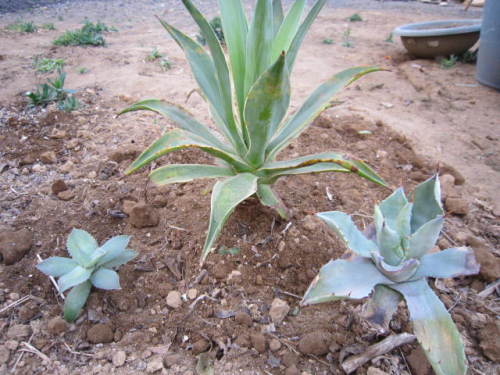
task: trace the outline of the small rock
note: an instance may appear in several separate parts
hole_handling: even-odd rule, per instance
[[[33,236],[32,232],[27,229],[23,229],[18,231],[6,231],[0,233],[0,251],[1,257],[6,265],[11,265],[17,262],[23,258],[25,254],[29,251],[32,246],[33,242]]]
[[[500,340],[498,339],[500,335],[500,321],[497,320],[486,325],[479,331],[480,346],[485,356],[494,362],[500,362]]]
[[[18,339],[16,340],[24,339],[30,336],[31,332],[31,326],[27,325],[18,324],[10,327],[7,332],[7,337],[11,339]]]
[[[281,347],[281,343],[280,341],[276,339],[272,339],[269,344],[269,347],[272,352],[274,352],[278,351]]]
[[[57,195],[62,192],[68,190],[68,187],[64,181],[60,179],[58,179],[53,182],[51,186],[52,193],[55,195]]]
[[[442,192],[441,196],[444,201],[447,197],[448,197],[457,195],[456,194],[455,185],[455,177],[449,174],[444,174],[439,177],[440,182],[441,186],[441,192]]]
[[[369,375],[388,375],[387,373],[375,367],[369,367],[366,374]]]
[[[24,155],[20,161],[19,164],[19,166],[29,165],[35,163],[36,159],[35,155],[31,153],[27,153],[29,154]]]
[[[472,247],[474,251],[475,257],[480,266],[479,274],[486,280],[489,282],[492,282],[500,278],[500,258],[494,255],[490,250],[486,243],[474,236],[469,236],[466,241],[468,245]]]
[[[54,128],[49,136],[50,138],[55,139],[62,139],[66,137],[67,135],[66,131],[59,129]]]
[[[114,162],[119,163],[126,160],[131,160],[135,159],[138,155],[139,151],[133,148],[128,148],[130,149],[125,149],[116,151],[110,154],[109,159]]]
[[[40,157],[41,162],[45,164],[53,164],[57,162],[57,157],[54,151],[48,151],[41,154]]]
[[[300,371],[297,368],[295,364],[289,367],[285,370],[285,375],[300,375]]]
[[[468,201],[464,199],[459,197],[448,197],[445,201],[445,206],[448,212],[452,214],[459,215],[467,215],[467,214],[469,210],[469,206]]]
[[[106,180],[113,176],[113,175],[117,173],[118,169],[118,163],[109,160],[105,162],[104,162],[100,169],[98,173],[98,178],[101,180]]]
[[[29,302],[21,307],[19,310],[18,315],[20,321],[22,322],[26,322],[30,320],[37,315],[40,311],[38,307],[35,303],[31,303]]]
[[[167,296],[166,302],[168,306],[173,308],[176,309],[180,307],[181,307],[182,303],[181,294],[177,291],[170,291]]]
[[[63,164],[63,165],[59,167],[59,171],[62,173],[69,173],[74,170],[75,166],[73,162],[71,161],[67,161],[67,162]]]
[[[107,324],[96,324],[90,328],[87,332],[87,340],[94,344],[104,343],[108,343],[112,342],[114,338],[114,334],[112,328]]]
[[[287,302],[278,298],[275,298],[272,303],[269,313],[270,316],[272,321],[276,324],[280,324],[284,319],[288,313],[290,309],[290,307]]]
[[[157,194],[159,195],[156,195],[151,203],[153,207],[158,208],[162,208],[168,205],[169,200],[167,196],[161,194]]]
[[[192,352],[195,356],[199,354],[207,351],[210,347],[210,342],[204,339],[200,339],[193,344],[192,348]]]
[[[262,354],[266,351],[266,339],[264,335],[260,333],[254,333],[252,334],[251,334],[250,338],[252,345],[257,351],[258,352]]]
[[[241,282],[242,278],[242,274],[240,271],[234,270],[228,275],[227,279],[228,283],[233,284],[237,284]]]
[[[163,360],[161,355],[156,355],[151,357],[148,361],[146,371],[148,373],[154,373],[163,369],[164,368],[163,364]]]
[[[315,331],[304,335],[299,342],[299,351],[304,354],[311,354],[319,356],[329,353],[329,347],[331,343],[332,339],[332,335],[327,332],[321,331]]]
[[[250,315],[244,312],[240,311],[235,314],[235,321],[239,324],[243,325],[244,326],[251,327],[253,322],[253,321]]]
[[[137,203],[132,209],[129,215],[129,220],[132,225],[137,228],[153,227],[159,225],[159,216],[154,209],[150,206],[146,204],[142,203]]]
[[[122,210],[125,214],[130,215],[130,214],[137,203],[136,201],[130,200],[123,200],[122,205]]]
[[[75,196],[76,195],[74,191],[69,190],[65,190],[57,194],[57,196],[60,200],[64,201],[68,201],[73,199]]]
[[[66,321],[62,318],[58,316],[49,320],[48,324],[47,325],[47,331],[53,335],[58,335],[66,331],[67,327],[67,325]]]
[[[307,230],[311,232],[316,232],[321,224],[317,218],[313,215],[309,215],[305,217],[303,223],[303,227]]]
[[[196,298],[198,294],[198,293],[197,289],[192,288],[187,291],[187,297],[191,300],[197,299]]]
[[[46,172],[47,168],[44,166],[39,164],[35,164],[34,166],[33,164],[32,171],[35,173],[42,173]]]
[[[6,346],[2,345],[1,347],[0,345],[0,365],[7,364],[9,360],[10,356],[10,351]]]
[[[120,367],[124,365],[126,361],[127,356],[125,352],[121,350],[119,350],[114,353],[112,357],[112,362],[115,367]]]
[[[455,168],[448,165],[442,165],[440,168],[441,173],[444,175],[444,174],[448,174],[452,175],[455,179],[455,185],[462,185],[465,183],[465,179],[461,173],[459,172]]]
[[[290,351],[289,351],[284,354],[282,359],[283,363],[286,367],[290,367],[295,366],[298,364],[298,356],[294,353]]]
[[[182,355],[174,353],[170,353],[165,356],[163,362],[165,367],[168,368],[169,368],[181,362],[183,357],[182,356]]]
[[[425,355],[423,351],[419,345],[417,348],[413,349],[411,353],[406,357],[406,359],[411,370],[411,373],[417,375],[434,375],[434,372]]]
[[[250,347],[250,341],[248,335],[244,334],[240,334],[236,339],[234,342],[237,345],[242,348],[246,348]]]

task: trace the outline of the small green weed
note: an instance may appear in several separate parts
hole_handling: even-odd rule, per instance
[[[477,57],[478,49],[477,49],[473,51],[469,51],[469,50],[458,56],[459,61],[463,63],[469,63],[473,64],[476,63],[477,59]]]
[[[52,23],[44,23],[46,24],[42,24],[41,28],[45,30],[47,30],[51,31],[56,30],[56,28],[54,24]]]
[[[155,61],[165,56],[163,55],[165,54],[160,53],[156,46],[149,54],[146,58],[146,61],[151,62]]]
[[[327,39],[323,39],[322,43],[328,45],[332,45],[334,43],[333,39],[325,38]]]
[[[63,67],[65,63],[64,59],[57,59],[43,58],[35,57],[33,64],[33,66],[37,72],[46,73],[51,73],[57,70],[61,70]]]
[[[170,70],[172,67],[172,63],[166,58],[162,58],[159,62],[159,64],[162,68],[165,71]]]
[[[342,38],[342,46],[348,48],[353,48],[354,46],[351,39],[351,30],[352,29],[348,28],[344,31]]]
[[[84,46],[88,45],[95,46],[105,46],[105,39],[101,33],[111,31],[104,23],[98,22],[95,24],[89,21],[85,21],[84,26],[80,29],[71,31],[67,31],[58,38],[53,42],[54,45],[67,46]]]
[[[88,69],[84,67],[81,67],[77,69],[78,73],[81,74],[85,74],[90,71]]]
[[[64,100],[59,102],[59,109],[64,111],[67,112],[71,112],[79,108],[80,104],[78,100],[72,95],[68,95]]]
[[[346,19],[350,22],[359,22],[363,21],[362,17],[357,13],[355,13]]]
[[[27,22],[18,21],[15,23],[11,24],[6,27],[8,30],[26,33],[33,33],[37,31],[38,29],[36,25],[31,21]]]
[[[442,58],[440,61],[440,65],[442,69],[450,69],[455,66],[459,59],[458,57],[454,55],[450,55],[450,57],[448,58]]]
[[[390,32],[384,41],[387,43],[394,43],[393,37],[393,33],[391,32]]]
[[[35,92],[27,92],[26,95],[28,98],[31,106],[45,106],[54,102],[58,102],[60,108],[69,111],[78,108],[78,101],[70,94],[74,94],[74,90],[65,89],[64,86],[66,77],[66,73],[61,70],[58,70],[58,75],[54,80],[50,79],[47,79],[47,83],[42,84],[38,86]]]

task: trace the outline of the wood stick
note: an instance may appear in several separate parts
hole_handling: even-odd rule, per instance
[[[342,369],[348,374],[352,373],[359,367],[363,365],[373,358],[387,353],[399,346],[413,342],[416,338],[416,336],[411,334],[405,333],[397,335],[392,335],[377,343],[368,347],[364,353],[358,355],[352,356],[345,361],[341,365]]]

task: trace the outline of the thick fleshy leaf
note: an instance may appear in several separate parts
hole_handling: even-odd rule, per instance
[[[396,225],[394,229],[399,233],[403,240],[407,240],[411,233],[411,221],[412,209],[413,203],[408,203],[402,208],[397,217],[396,221]]]
[[[91,282],[95,287],[106,290],[114,290],[121,289],[119,278],[118,274],[113,270],[104,268],[100,268],[95,272],[92,275],[90,279]]]
[[[252,195],[257,192],[257,177],[249,173],[242,173],[218,182],[214,186],[211,199],[211,207],[210,220],[208,232],[202,252],[201,261],[202,265],[207,256],[212,250],[213,245],[219,234],[223,226],[237,205]]]
[[[288,170],[310,166],[319,163],[335,163],[346,169],[350,172],[358,174],[358,175],[378,184],[385,186],[385,182],[366,164],[362,161],[349,159],[340,154],[331,152],[324,152],[326,153],[313,154],[293,159],[282,161],[274,161],[265,163],[262,167],[259,172],[265,175],[272,175],[276,173]]]
[[[425,277],[442,278],[451,278],[461,276],[473,275],[479,272],[480,266],[475,257],[473,250],[467,247],[460,247],[458,248],[451,248],[435,253],[424,255],[421,259],[421,263],[416,273],[412,279],[417,279]]]
[[[404,260],[398,265],[394,266],[385,262],[383,258],[379,254],[372,254],[372,258],[376,265],[379,271],[392,281],[397,282],[401,282],[409,280],[415,275],[420,264],[419,260],[415,259],[410,259]]]
[[[82,266],[87,266],[90,260],[91,255],[98,246],[97,241],[87,232],[83,230],[77,229],[73,229],[69,235],[67,241],[67,248],[72,258]]]
[[[441,216],[439,216],[423,224],[417,231],[413,233],[409,239],[409,244],[408,257],[415,258],[420,258],[435,246],[444,223],[444,218]]]
[[[186,148],[198,148],[210,154],[227,162],[236,168],[242,170],[248,169],[249,168],[237,155],[229,153],[217,148],[205,140],[193,134],[181,129],[175,129],[166,133],[157,140],[144,151],[128,168],[125,172],[125,174],[130,174],[153,161],[166,154],[174,151]]]
[[[74,286],[82,283],[89,279],[91,275],[92,271],[88,269],[84,268],[80,266],[76,266],[75,268],[68,273],[65,274],[58,279],[58,286],[61,292],[63,292],[70,288]]]
[[[97,265],[100,266],[112,260],[123,253],[127,247],[130,241],[131,236],[125,235],[122,235],[113,237],[104,243],[101,248],[104,252],[103,256],[98,260]]]
[[[245,96],[245,87],[244,89],[245,75],[246,45],[248,30],[248,25],[241,0],[234,0],[230,1],[224,0],[219,0],[219,7],[221,14],[221,19],[226,43],[228,50],[238,106],[240,111],[240,118],[243,119],[243,115]]]
[[[328,212],[324,212],[315,214],[337,233],[344,242],[348,248],[358,255],[365,257],[370,257],[372,252],[377,252],[378,250],[376,243],[366,238],[362,232],[356,226],[349,215],[339,211],[332,211]]]
[[[382,214],[384,218],[384,220],[391,229],[397,230],[397,219],[399,215],[401,210],[409,203],[402,188],[399,188],[392,193],[389,197],[380,202],[379,207]]]
[[[384,261],[390,265],[395,266],[399,264],[403,258],[404,255],[402,247],[401,237],[396,231],[392,229],[384,222],[381,229],[377,234],[377,240],[378,246],[380,250],[379,253],[383,257]]]
[[[133,250],[127,249],[116,256],[111,260],[103,264],[102,263],[102,267],[110,269],[117,269],[117,268],[133,259],[139,254]]]
[[[283,51],[288,51],[289,48],[293,40],[297,33],[300,23],[301,16],[303,12],[305,4],[305,0],[296,0],[292,5],[286,16],[281,24],[280,28],[278,32],[273,41],[272,47],[272,51],[271,62],[274,62]]]
[[[299,50],[302,43],[309,29],[323,7],[326,3],[326,0],[318,0],[311,9],[301,25],[298,30],[287,52],[287,66],[291,74],[294,63]]]
[[[51,276],[55,277],[59,277],[73,270],[79,264],[74,260],[69,258],[61,257],[50,257],[36,265],[36,268],[45,274]]]
[[[212,27],[206,19],[192,3],[191,0],[182,0],[184,4],[199,27],[201,31],[202,35],[205,39],[209,48],[214,64],[217,75],[220,93],[222,101],[224,113],[223,119],[225,120],[228,129],[231,133],[233,140],[237,140],[241,151],[244,150],[243,142],[241,136],[240,131],[235,121],[235,117],[233,113],[231,86],[229,71],[223,51],[219,41]]]
[[[394,285],[389,286],[404,295],[413,323],[414,332],[424,352],[437,375],[465,375],[467,368],[463,344],[459,333],[452,319],[443,304],[428,285],[425,279]]]
[[[209,102],[213,110],[214,116],[222,121],[214,121],[218,125],[219,129],[237,150],[242,151],[244,148],[241,137],[237,136],[238,131],[234,122],[234,118],[228,117],[226,106],[217,78],[217,70],[212,59],[199,44],[177,29],[160,19],[162,25],[185,52],[187,58],[194,76],[199,86]]]
[[[273,32],[275,36],[278,32],[283,22],[284,16],[282,1],[280,0],[273,0]]]
[[[286,207],[280,198],[272,189],[270,185],[264,184],[258,184],[257,195],[261,203],[266,206],[273,208],[284,220],[289,220],[289,215],[288,211]]]
[[[187,111],[175,105],[156,99],[148,99],[136,103],[120,112],[119,115],[129,112],[141,110],[146,110],[155,112],[171,120],[180,128],[188,131],[204,139],[212,144],[216,147],[229,152],[233,152],[232,147],[222,142],[215,136],[212,133],[206,126],[200,123],[187,113]]]
[[[344,298],[359,299],[368,296],[376,285],[381,284],[392,284],[392,282],[379,272],[370,259],[358,257],[352,260],[339,260],[331,261],[322,267],[320,271],[311,284],[305,294],[301,303],[303,305],[307,305],[331,301]]]
[[[397,311],[398,305],[402,299],[401,294],[383,285],[379,284],[375,288],[373,295],[370,298],[367,304],[366,309],[364,312],[364,317],[373,324],[377,324],[387,330],[390,322],[394,314]]]
[[[439,179],[437,175],[436,175],[417,186],[414,191],[414,202],[412,214],[412,232],[417,231],[422,225],[438,216],[440,216],[444,214],[441,202],[441,193]]]
[[[290,84],[288,74],[285,65],[285,56],[281,55],[277,62],[261,75],[257,81],[252,87],[247,96],[245,104],[245,121],[248,131],[250,142],[250,146],[246,158],[252,165],[257,167],[261,166],[264,161],[266,147],[275,130],[279,125],[287,112],[290,101]]]
[[[339,91],[362,76],[371,72],[380,70],[374,67],[357,67],[345,70],[335,75],[330,79],[318,87],[309,97],[300,108],[279,130],[267,148],[268,160],[272,160],[276,154],[280,151],[292,140],[300,135],[307,127],[323,110],[329,106],[330,102]]]
[[[284,176],[293,175],[315,173],[336,172],[347,173],[351,173],[351,171],[335,163],[318,163],[312,165],[303,167],[280,170],[272,173],[265,173],[265,179],[266,183],[272,184],[279,178]]]
[[[271,63],[271,47],[274,34],[272,24],[273,26],[273,5],[271,1],[267,0],[257,0],[253,21],[248,33],[246,53],[245,72],[245,95],[249,92],[251,88],[261,74],[266,71]]]
[[[85,304],[90,292],[92,284],[88,281],[87,281],[73,287],[66,297],[64,305],[64,319],[69,322],[72,322],[76,320]]]
[[[227,167],[207,165],[197,164],[175,164],[173,165],[169,165],[155,169],[149,176],[154,183],[158,185],[163,185],[175,183],[182,183],[198,179],[223,177],[232,176],[236,173],[233,170]]]

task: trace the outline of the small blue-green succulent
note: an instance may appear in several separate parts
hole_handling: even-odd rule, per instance
[[[92,285],[98,288],[108,290],[121,289],[118,275],[114,270],[137,256],[136,252],[127,248],[131,236],[122,235],[113,237],[99,247],[97,241],[85,230],[73,229],[67,240],[67,249],[72,258],[58,257],[51,257],[38,264],[37,268],[47,275],[59,278],[57,284],[61,293],[72,288],[65,299],[64,310],[64,318],[68,321],[74,321],[80,313],[90,293]]]
[[[437,375],[464,375],[467,368],[463,345],[459,332],[445,307],[426,282],[427,277],[438,278],[448,278],[479,273],[479,266],[471,249],[465,247],[451,248],[437,252],[429,252],[435,245],[441,231],[444,219],[440,196],[439,178],[435,176],[415,187],[413,203],[409,202],[402,189],[397,190],[375,207],[374,224],[364,233],[358,230],[349,215],[336,211],[320,213],[316,215],[327,223],[341,238],[354,254],[350,259],[333,260],[324,265],[305,293],[302,304],[307,305],[347,298],[356,299],[367,297],[373,291],[367,310],[367,319],[386,328],[403,297],[408,307],[416,336]]]

